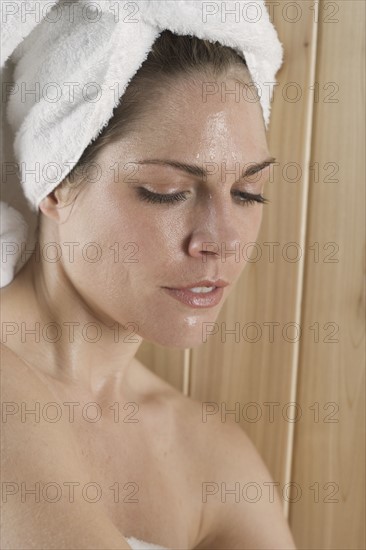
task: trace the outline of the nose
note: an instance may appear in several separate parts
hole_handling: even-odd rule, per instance
[[[193,257],[204,257],[211,256],[217,259],[227,258],[228,260],[232,256],[238,257],[240,245],[240,234],[234,222],[230,206],[226,205],[222,196],[218,196],[215,201],[210,200],[207,208],[200,210],[195,217],[195,226],[189,237],[188,248],[189,255]]]

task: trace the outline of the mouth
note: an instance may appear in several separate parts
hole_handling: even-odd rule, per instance
[[[223,286],[196,286],[198,287],[174,289],[174,288],[163,287],[163,290],[172,297],[184,304],[192,308],[208,308],[217,306],[223,297],[224,290]]]
[[[184,286],[176,287],[162,287],[164,288],[168,288],[176,290],[190,290],[197,293],[204,292],[208,292],[216,288],[220,288],[228,286],[230,284],[226,280],[219,278],[221,279],[211,280],[207,279],[198,281],[199,282],[193,282]]]

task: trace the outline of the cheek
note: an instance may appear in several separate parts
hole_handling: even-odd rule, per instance
[[[113,286],[125,283],[132,287],[137,286],[142,282],[146,283],[146,276],[161,272],[171,256],[173,260],[177,250],[182,229],[179,224],[177,229],[176,215],[161,211],[164,209],[142,207],[134,202],[123,200],[118,202],[114,201],[94,209],[92,219],[83,221],[80,225],[80,233],[84,233],[84,241],[89,243],[90,252],[92,252],[92,242],[96,242],[101,261],[84,266],[83,270],[90,268],[92,280],[108,280]]]
[[[259,204],[253,207],[248,207],[248,213],[246,217],[246,224],[247,234],[251,240],[256,240],[258,235],[259,230],[261,225],[263,214],[263,205]]]
[[[118,272],[123,280],[128,260],[128,256],[132,257],[137,245],[139,234],[139,220],[129,208],[123,209],[115,203],[111,204],[103,197],[92,204],[86,201],[75,210],[66,222],[59,227],[60,241],[62,243],[64,268],[75,283],[80,283],[86,286],[90,283],[102,283]],[[64,243],[72,243],[72,247],[68,245]]]
[[[141,217],[141,224],[136,226],[136,222],[132,220],[131,223],[134,224],[133,232],[138,245],[139,255],[142,263],[145,267],[157,265],[159,270],[164,269],[164,265],[178,260],[183,249],[183,243],[189,227],[184,216],[179,216],[172,207],[170,210],[158,207],[148,209],[144,208]]]

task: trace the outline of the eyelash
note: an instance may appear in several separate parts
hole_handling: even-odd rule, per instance
[[[153,193],[144,188],[138,188],[138,193],[142,200],[152,203],[169,203],[180,202],[186,200],[186,194],[182,192],[174,194],[159,194]],[[239,192],[235,194],[244,200],[239,201],[244,205],[248,205],[257,203],[264,204],[269,202],[263,195],[259,194],[253,194],[245,192]]]

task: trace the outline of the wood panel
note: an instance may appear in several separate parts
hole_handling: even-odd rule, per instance
[[[308,225],[307,244],[319,243],[319,257],[317,262],[313,253],[306,255],[304,295],[302,313],[302,325],[306,327],[300,348],[298,399],[304,406],[303,419],[296,426],[292,480],[302,488],[302,497],[290,507],[290,523],[299,549],[362,549],[366,548],[364,531],[365,505],[365,385],[364,370],[365,348],[364,324],[365,162],[365,2],[355,0],[337,1],[337,22],[331,23],[319,18],[319,45],[317,63],[317,80],[322,87],[328,83],[333,83],[315,105],[312,146],[312,164],[319,163],[319,181],[312,181],[309,190]],[[319,8],[323,14],[326,3],[322,1]],[[329,95],[336,88],[336,95]]]

